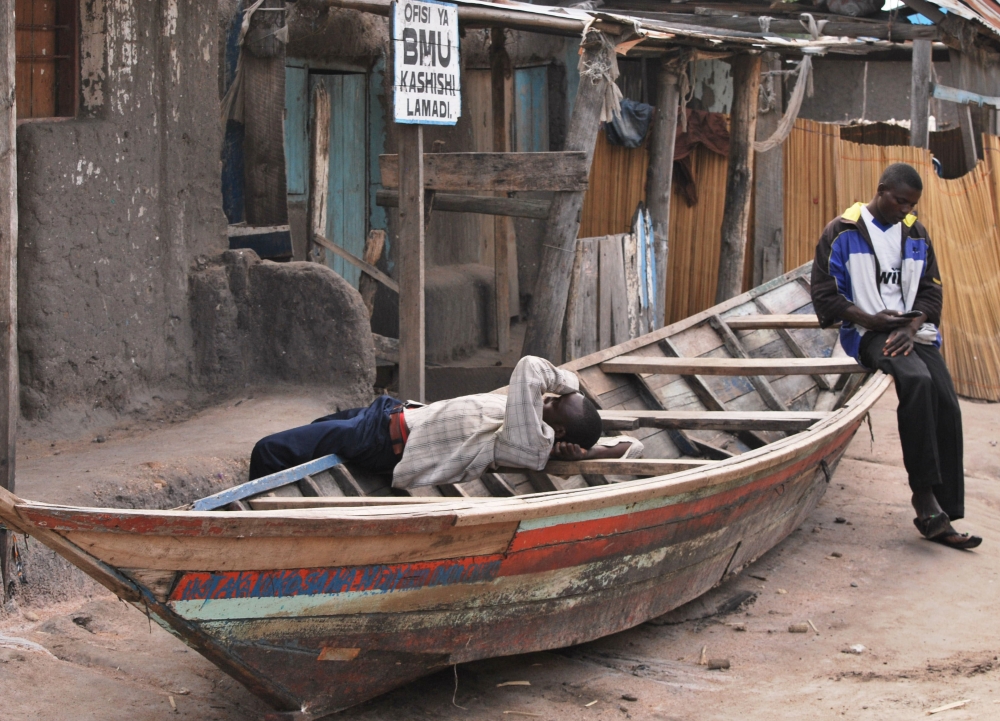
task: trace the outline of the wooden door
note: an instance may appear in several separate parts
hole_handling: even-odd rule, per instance
[[[546,152],[550,150],[548,127],[549,118],[548,107],[548,65],[515,69],[514,75],[515,111],[515,151],[520,152]]]
[[[367,182],[366,101],[366,75],[361,73],[328,74],[310,73],[310,98],[315,97],[314,90],[319,83],[324,85],[330,103],[329,142],[329,177],[326,204],[326,238],[359,258],[363,257],[368,215],[366,193]],[[357,288],[361,271],[329,251],[324,250],[327,265]],[[315,107],[310,115],[315,119]],[[315,133],[323,130],[314,128]]]

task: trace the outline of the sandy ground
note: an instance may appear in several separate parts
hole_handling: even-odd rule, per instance
[[[602,640],[569,649],[466,664],[450,670],[431,676],[341,715],[352,721],[396,721],[400,719],[800,719],[804,718],[917,719],[938,706],[966,699],[966,706],[941,713],[939,719],[1000,719],[1000,406],[965,403],[968,520],[959,525],[987,538],[977,552],[957,552],[920,540],[914,530],[895,428],[895,397],[891,390],[872,413],[875,446],[863,426],[824,499],[805,525],[736,578],[678,616],[699,617],[744,590],[758,595],[739,611],[671,624],[661,619]],[[259,718],[265,709],[249,693],[131,607],[91,588],[87,598],[40,606],[13,606],[0,626],[0,719],[87,719],[143,721],[172,718],[238,720]],[[199,464],[236,476],[245,466],[245,454],[259,435],[314,417],[337,403],[335,398],[260,397],[209,409],[188,418],[108,431],[105,444],[91,438],[25,441],[19,458],[18,491],[27,497],[56,501],[94,499],[95,488],[118,484],[123,494],[140,485],[146,492]],[[729,659],[729,671],[711,671],[697,663],[704,647],[708,658]],[[790,624],[815,625],[808,633],[788,633]],[[531,686],[496,686],[504,681],[529,681]],[[861,654],[843,653],[855,643],[865,646]]]

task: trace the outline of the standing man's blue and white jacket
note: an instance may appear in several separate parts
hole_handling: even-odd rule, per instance
[[[815,310],[822,327],[827,327],[841,319],[844,310],[853,304],[866,313],[874,315],[883,310],[922,311],[928,320],[917,333],[915,341],[940,346],[939,324],[942,305],[942,287],[936,259],[927,231],[912,213],[896,226],[883,227],[872,217],[863,203],[857,203],[826,227],[820,239],[812,271],[812,293]],[[861,338],[867,330],[844,321],[840,333],[840,342],[846,352],[857,359]],[[883,262],[896,267],[883,267]]]

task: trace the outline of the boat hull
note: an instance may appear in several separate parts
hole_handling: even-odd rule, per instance
[[[858,410],[837,426],[786,449],[778,461],[766,454],[709,482],[697,481],[690,490],[624,495],[620,504],[553,505],[548,513],[529,513],[513,526],[503,550],[493,552],[399,561],[379,558],[380,536],[367,536],[371,562],[358,565],[296,566],[287,569],[167,572],[168,584],[158,588],[147,580],[164,573],[136,567],[123,572],[140,586],[143,603],[163,624],[275,707],[319,716],[350,707],[450,664],[574,645],[633,627],[696,598],[774,546],[799,526],[819,501],[862,416]],[[184,544],[184,534],[169,535],[139,511],[98,514],[27,505],[19,509],[22,516],[79,544],[85,538],[89,554],[110,559],[116,545],[99,541],[136,537],[130,530],[144,517],[149,533],[142,542],[164,548],[161,557],[183,557],[167,550]],[[510,522],[485,517],[481,527],[510,527]]]

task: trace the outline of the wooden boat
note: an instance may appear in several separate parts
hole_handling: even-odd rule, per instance
[[[550,463],[543,473],[501,468],[467,484],[428,489],[415,497],[393,495],[388,479],[362,474],[331,456],[221,492],[180,510],[124,510],[43,505],[0,493],[0,518],[36,537],[153,618],[277,709],[275,718],[314,718],[348,707],[453,663],[573,645],[635,626],[697,597],[771,548],[802,523],[824,493],[839,460],[868,411],[890,383],[884,374],[868,375],[838,348],[835,330],[820,330],[811,309],[807,266],[681,322],[566,365],[580,375],[582,389],[602,410],[608,433],[626,430],[644,441],[647,459]]]

